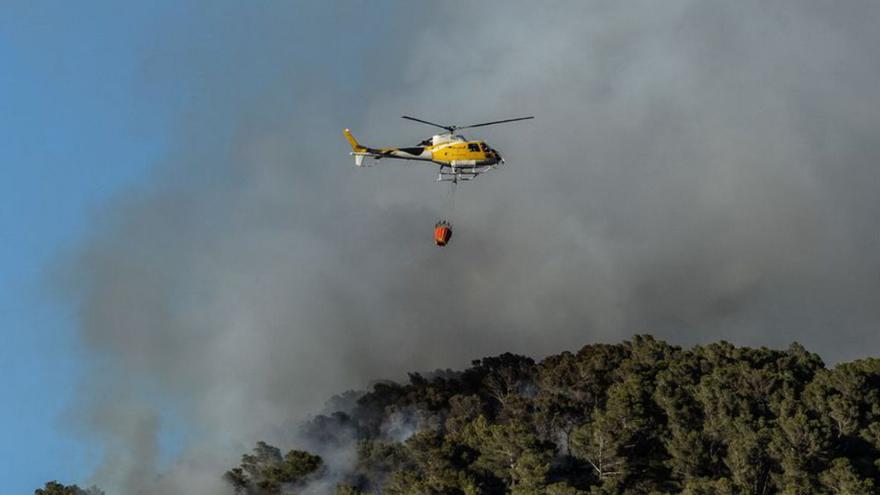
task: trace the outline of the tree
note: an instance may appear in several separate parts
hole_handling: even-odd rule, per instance
[[[363,492],[350,485],[346,483],[339,483],[335,490],[335,495],[362,495]]]
[[[820,475],[821,483],[828,493],[838,495],[868,495],[876,493],[873,481],[861,478],[856,474],[848,460],[844,458],[838,458],[833,461],[830,468]]]
[[[497,357],[485,358],[475,362],[477,368],[485,372],[484,382],[484,390],[499,403],[502,409],[506,407],[510,398],[520,393],[531,380],[535,366],[534,359],[509,353],[505,353]]]
[[[104,495],[104,492],[94,486],[87,489],[82,489],[75,484],[67,486],[57,482],[58,481],[50,481],[45,484],[44,488],[35,490],[34,495]]]
[[[474,463],[474,468],[485,470],[504,482],[515,493],[524,493],[544,486],[549,469],[551,455],[546,446],[541,444],[532,430],[525,424],[518,422],[503,424],[491,424],[484,416],[480,416],[469,425],[465,441],[469,446],[479,452],[479,457]]]
[[[824,462],[831,440],[830,432],[819,420],[810,417],[802,406],[790,405],[783,408],[784,412],[777,420],[777,427],[772,430],[772,437],[769,447],[774,457],[778,460],[783,471],[779,485],[783,488],[782,493],[790,495],[812,494],[817,491],[816,476]]]
[[[596,478],[605,486],[615,486],[621,484],[631,475],[640,476],[652,469],[652,453],[655,447],[653,443],[652,430],[655,423],[648,405],[652,393],[640,376],[633,375],[609,388],[605,408],[594,411],[590,422],[577,428],[572,435],[572,452],[575,456],[584,460],[593,468]]]
[[[224,475],[224,479],[231,484],[238,494],[273,495],[282,493],[282,486],[302,484],[309,476],[318,472],[322,467],[323,463],[320,457],[304,451],[292,450],[282,457],[280,449],[260,441],[253,450],[252,454],[243,454],[240,466],[230,470]]]

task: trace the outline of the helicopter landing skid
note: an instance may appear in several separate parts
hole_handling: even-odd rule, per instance
[[[490,166],[475,168],[461,169],[454,167],[442,166],[438,175],[437,182],[451,182],[456,183],[460,181],[468,181],[472,180],[481,174],[495,167]],[[446,170],[451,168],[451,171]]]

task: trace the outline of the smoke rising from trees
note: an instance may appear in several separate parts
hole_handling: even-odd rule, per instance
[[[81,335],[94,361],[72,415],[103,443],[106,459],[93,480],[112,493],[221,493],[219,473],[257,440],[269,436],[295,445],[292,425],[318,410],[326,397],[380,378],[398,378],[407,370],[458,367],[472,359],[508,351],[536,356],[645,331],[683,346],[723,338],[740,344],[784,346],[796,339],[831,362],[877,353],[880,240],[876,231],[880,114],[875,3],[741,2],[730,4],[683,2],[491,4],[212,7],[193,20],[157,26],[156,45],[144,48],[145,97],[187,96],[174,124],[178,139],[147,184],[123,194],[95,215],[94,228],[71,256],[62,280],[77,308]],[[432,129],[397,119],[402,114],[461,124],[528,114],[538,115],[534,121],[482,129],[478,134],[505,155],[507,165],[459,188],[454,212],[455,240],[441,251],[430,242],[435,219],[450,215],[430,167],[388,161],[366,170],[353,168],[341,130],[348,126],[364,144],[409,144],[424,138]],[[158,440],[171,419],[181,424],[181,454],[164,467]]]

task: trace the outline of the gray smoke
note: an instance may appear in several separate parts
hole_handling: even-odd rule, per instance
[[[406,371],[465,366],[471,359],[508,351],[539,356],[597,341],[615,341],[643,331],[682,345],[725,339],[739,344],[784,346],[796,339],[831,362],[878,353],[880,300],[880,194],[880,100],[875,96],[880,70],[877,2],[797,1],[498,2],[425,4],[399,3],[211,8],[192,21],[157,27],[156,46],[144,48],[145,96],[159,98],[180,85],[187,97],[176,123],[179,138],[147,185],[121,195],[96,216],[93,230],[72,258],[66,283],[78,306],[81,334],[95,362],[75,412],[104,445],[106,460],[93,479],[112,493],[220,493],[219,476],[259,439],[291,449],[295,426],[334,394],[383,378],[400,379]],[[459,187],[452,213],[430,166],[382,161],[375,168],[355,169],[340,131],[347,126],[365,144],[413,144],[431,133],[431,128],[399,120],[401,114],[461,124],[532,114],[537,120],[474,131],[504,154],[508,165]],[[164,463],[157,440],[171,414],[183,423],[180,455]],[[454,239],[444,250],[431,245],[433,221],[448,216],[454,221]]]

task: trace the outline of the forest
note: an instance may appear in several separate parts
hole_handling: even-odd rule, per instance
[[[869,494],[880,493],[880,359],[863,359],[827,368],[820,357],[795,343],[785,350],[739,347],[725,341],[684,349],[645,335],[615,345],[588,344],[576,352],[564,352],[539,360],[508,353],[476,360],[466,370],[410,374],[406,383],[376,382],[369,391],[344,393],[328,402],[329,409],[300,426],[298,447],[287,452],[261,441],[222,476],[237,495],[309,494],[578,494]]]

